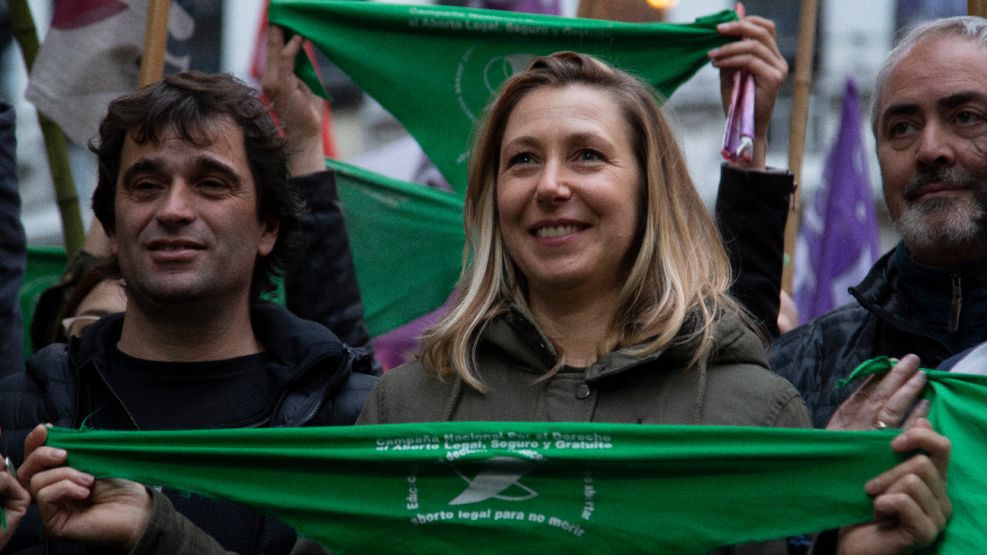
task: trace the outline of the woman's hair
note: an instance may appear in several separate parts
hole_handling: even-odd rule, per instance
[[[631,131],[634,153],[643,179],[638,233],[629,252],[631,263],[619,294],[616,315],[601,343],[599,355],[634,345],[633,354],[644,356],[679,344],[694,343],[695,351],[689,366],[701,367],[714,348],[715,322],[724,311],[740,312],[727,293],[731,278],[727,257],[712,219],[688,175],[686,164],[674,135],[658,105],[656,92],[638,79],[589,56],[572,52],[560,52],[534,59],[525,70],[505,82],[477,132],[470,158],[464,217],[466,240],[463,256],[463,268],[457,288],[458,299],[443,319],[423,336],[422,355],[425,365],[440,375],[457,374],[471,387],[483,392],[484,386],[476,365],[476,351],[480,335],[490,320],[513,305],[528,313],[525,276],[517,269],[504,245],[498,219],[496,187],[501,145],[509,115],[527,94],[542,87],[560,88],[575,85],[594,87],[609,93]],[[565,352],[559,354],[554,371],[564,365]]]

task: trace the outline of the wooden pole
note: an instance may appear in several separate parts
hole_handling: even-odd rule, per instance
[[[138,85],[143,86],[153,83],[161,79],[163,75],[165,54],[167,42],[170,0],[151,0],[149,3],[144,43]]]
[[[60,127],[46,116],[38,111],[38,117],[45,145],[53,185],[62,223],[63,239],[67,255],[71,257],[82,245],[84,240],[84,232],[77,192],[69,165],[66,139]],[[26,0],[11,0],[9,6],[12,34],[20,47],[26,68],[30,72],[39,49],[39,43],[36,27]]]
[[[789,141],[788,164],[797,184],[802,185],[801,174],[811,89],[813,56],[818,8],[818,0],[802,0],[801,7],[798,47],[795,64],[793,103],[792,110]],[[799,226],[800,186],[793,195],[785,233],[785,252],[789,261],[783,269],[782,288],[791,294],[792,288],[796,242]]]
[[[968,0],[968,14],[975,16],[983,17],[987,18],[987,0]]]

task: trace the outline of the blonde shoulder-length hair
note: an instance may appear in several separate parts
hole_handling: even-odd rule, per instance
[[[632,353],[642,356],[685,343],[695,343],[691,366],[702,366],[714,348],[716,320],[724,313],[740,310],[726,293],[732,279],[726,254],[713,220],[694,187],[676,139],[656,100],[657,93],[638,79],[589,56],[572,52],[560,52],[534,59],[525,70],[505,82],[477,132],[471,154],[464,217],[466,237],[456,302],[442,320],[423,335],[421,358],[425,366],[441,376],[455,374],[476,391],[485,391],[476,360],[478,340],[488,322],[514,305],[527,312],[525,277],[519,272],[505,248],[498,224],[496,193],[500,149],[509,115],[527,94],[541,87],[590,86],[609,92],[632,131],[634,153],[643,177],[640,226],[632,248],[637,249],[620,293],[616,315],[600,345],[600,355],[632,346]],[[562,367],[565,354],[560,352],[554,370]]]

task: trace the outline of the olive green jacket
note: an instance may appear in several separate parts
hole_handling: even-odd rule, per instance
[[[718,324],[716,349],[704,369],[687,369],[693,348],[685,344],[643,357],[630,356],[625,349],[608,354],[588,368],[564,368],[550,378],[538,380],[553,366],[557,353],[531,320],[515,309],[491,322],[483,334],[478,351],[478,371],[486,387],[486,393],[474,391],[453,374],[440,378],[416,361],[386,373],[366,403],[357,424],[441,421],[561,421],[666,424],[742,425],[778,427],[810,427],[806,406],[790,383],[769,371],[764,349],[758,338],[735,317],[724,317]]]

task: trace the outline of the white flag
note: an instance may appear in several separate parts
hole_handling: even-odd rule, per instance
[[[58,124],[73,142],[84,145],[98,133],[98,125],[105,115],[108,103],[115,98],[136,89],[148,10],[148,0],[59,0],[56,5],[50,29],[41,46],[30,75],[26,96],[39,110]],[[172,0],[170,7],[166,72],[188,70],[189,59],[185,43],[194,33],[193,0]]]

